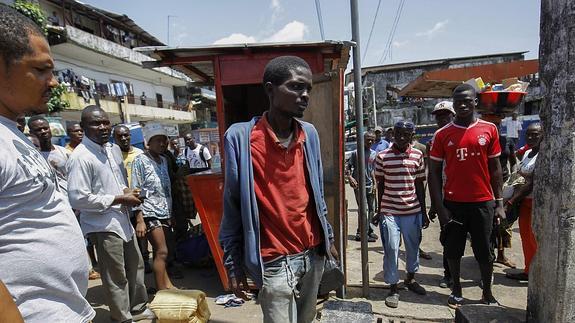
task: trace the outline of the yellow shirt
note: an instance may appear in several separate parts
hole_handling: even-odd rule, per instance
[[[132,146],[129,152],[123,152],[122,150],[123,162],[127,172],[128,185],[130,188],[131,182],[132,164],[136,156],[137,156],[143,153],[144,152],[140,149]]]
[[[71,154],[74,150],[74,148],[69,145],[71,144],[67,143],[64,148],[68,150],[70,153]]]

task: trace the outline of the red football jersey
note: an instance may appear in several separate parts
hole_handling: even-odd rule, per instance
[[[446,177],[444,188],[444,199],[456,202],[480,202],[493,200],[494,196],[491,188],[488,164],[488,159],[498,157],[501,153],[498,131],[494,124],[482,120],[478,120],[467,128],[451,123],[440,129],[435,133],[430,155],[431,159],[444,162],[444,173]]]

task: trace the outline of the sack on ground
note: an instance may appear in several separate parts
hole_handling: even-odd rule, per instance
[[[211,315],[206,299],[205,293],[199,290],[162,290],[157,292],[149,307],[157,317],[157,323],[207,323]]]

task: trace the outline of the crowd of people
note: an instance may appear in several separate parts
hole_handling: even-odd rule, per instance
[[[424,257],[421,250],[422,232],[435,218],[439,218],[441,229],[439,239],[444,248],[443,255],[444,276],[439,282],[440,287],[453,289],[446,303],[454,309],[464,303],[460,279],[461,261],[468,236],[481,273],[482,302],[486,304],[499,304],[492,292],[493,263],[497,262],[515,269],[513,261],[506,257],[504,251],[511,247],[511,228],[518,218],[526,268],[520,273],[506,273],[509,279],[527,280],[530,262],[538,246],[531,227],[533,172],[542,137],[540,123],[530,123],[525,135],[526,145],[517,148],[521,124],[516,113],[505,124],[508,132],[501,137],[501,117],[490,118],[494,123],[476,118],[477,95],[473,87],[463,84],[454,89],[452,101],[439,102],[432,112],[438,128],[431,140],[425,146],[414,139],[415,125],[408,121],[397,121],[387,142],[381,143],[381,128],[364,133],[366,192],[368,216],[373,225],[379,225],[384,253],[383,269],[385,282],[391,286],[385,304],[393,309],[399,305],[399,295],[397,270],[399,246],[402,237],[406,252],[406,275],[404,286],[417,294],[426,295],[426,290],[413,279],[419,268],[419,258]],[[353,152],[347,166],[348,181],[358,197],[357,153]],[[426,179],[426,167],[431,204],[428,212],[426,208],[426,192],[423,184]],[[371,242],[377,240],[370,225],[367,238]],[[355,240],[361,240],[359,228]]]
[[[132,146],[128,125],[113,125],[104,109],[94,105],[83,108],[80,122],[68,124],[69,143],[64,147],[53,145],[49,122],[43,117],[52,88],[57,85],[48,42],[35,22],[0,4],[0,128],[0,154],[11,158],[0,158],[0,317],[12,322],[90,322],[96,314],[85,298],[89,279],[101,278],[112,322],[131,322],[155,317],[147,307],[149,289],[144,284],[144,272],[153,270],[156,290],[175,289],[172,279],[179,275],[172,268],[174,234],[186,232],[187,216],[194,212],[190,192],[185,183],[185,175],[211,169],[210,151],[196,142],[192,134],[184,135],[185,148],[177,138],[169,138],[163,126],[152,122],[144,125],[145,150]],[[440,102],[433,111],[439,128],[428,147],[414,141],[415,125],[409,121],[399,121],[391,128],[365,133],[365,174],[359,174],[358,153],[352,154],[348,179],[358,198],[359,176],[365,176],[370,223],[378,225],[384,252],[384,279],[391,287],[385,302],[390,308],[400,306],[398,259],[402,238],[406,251],[406,276],[403,283],[412,292],[425,296],[427,290],[416,281],[421,251],[422,232],[436,216],[440,221],[445,274],[439,286],[453,288],[446,303],[453,308],[464,304],[460,275],[460,265],[468,235],[481,273],[484,304],[497,303],[491,289],[494,260],[512,266],[503,253],[510,243],[503,241],[515,211],[518,218],[525,257],[525,270],[508,278],[528,279],[529,264],[537,246],[531,227],[533,174],[543,132],[537,123],[527,128],[527,148],[517,150],[515,136],[502,148],[497,125],[476,118],[476,89],[463,83],[453,91],[453,102]],[[313,124],[299,120],[307,109],[312,88],[312,72],[305,60],[294,56],[280,56],[269,61],[264,70],[262,85],[269,100],[269,109],[261,116],[229,126],[224,138],[225,164],[224,205],[219,237],[231,289],[239,297],[251,299],[247,277],[256,285],[265,322],[312,322],[315,318],[318,291],[326,264],[340,258],[334,244],[334,234],[327,217],[319,136]],[[501,159],[502,149],[509,151],[504,167],[508,175],[505,191]],[[372,243],[379,238],[370,225],[365,234]],[[425,180],[429,180],[430,210],[426,206]],[[149,267],[148,242],[153,248],[153,265]],[[515,156],[523,156],[514,170]],[[514,123],[508,135],[520,128]],[[29,134],[24,134],[26,115]],[[356,241],[363,236],[358,228]]]

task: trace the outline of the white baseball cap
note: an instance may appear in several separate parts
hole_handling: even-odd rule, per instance
[[[453,114],[455,114],[455,112],[453,108],[453,103],[450,101],[442,101],[435,105],[435,106],[431,114],[435,114],[439,112],[439,111],[446,110],[452,113]]]
[[[157,123],[147,123],[143,128],[143,132],[146,143],[148,143],[151,138],[158,135],[162,135],[166,137],[167,139],[167,132],[161,124]]]

